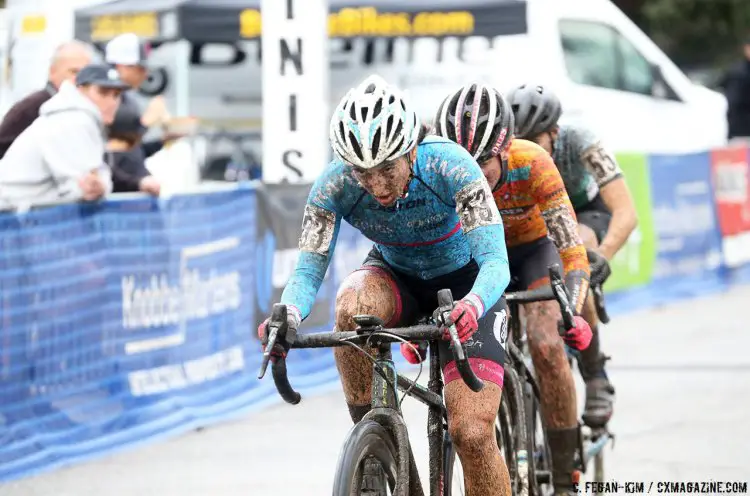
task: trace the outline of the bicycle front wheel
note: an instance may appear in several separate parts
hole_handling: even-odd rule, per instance
[[[443,488],[443,494],[440,496],[465,496],[466,493],[463,469],[459,458],[451,441],[444,442],[444,448],[443,461],[444,459],[443,474],[444,481]]]
[[[333,496],[387,496],[393,493],[396,484],[397,474],[397,450],[392,438],[388,431],[375,421],[365,420],[355,425],[350,432],[340,454],[334,481]]]
[[[444,496],[465,496],[466,494],[465,482],[463,469],[459,458],[453,450],[452,455],[452,462],[450,471],[445,474],[447,482],[447,484],[444,488]]]

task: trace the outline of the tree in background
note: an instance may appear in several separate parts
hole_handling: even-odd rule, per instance
[[[677,64],[686,69],[695,68],[709,68],[719,69],[737,61],[740,56],[740,45],[750,34],[750,0],[614,0],[614,3],[648,34]]]

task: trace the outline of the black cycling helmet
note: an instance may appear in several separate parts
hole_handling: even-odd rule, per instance
[[[445,98],[438,109],[435,119],[435,130],[438,135],[449,139],[463,146],[480,164],[499,154],[512,138],[514,131],[514,116],[509,105],[503,96],[492,87],[479,83],[471,83]]]
[[[516,135],[523,139],[530,139],[553,128],[557,123],[562,113],[561,102],[549,88],[542,85],[530,84],[524,84],[510,91],[507,98],[513,111],[517,128]]]

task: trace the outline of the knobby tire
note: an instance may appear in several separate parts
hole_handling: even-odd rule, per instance
[[[364,472],[365,466],[365,461],[375,459],[381,466],[391,492],[395,490],[397,475],[397,448],[389,432],[374,420],[363,420],[354,426],[350,432],[341,451],[338,462],[334,481],[333,496],[386,496],[385,486],[378,490],[372,490],[363,487],[363,482],[367,482]]]

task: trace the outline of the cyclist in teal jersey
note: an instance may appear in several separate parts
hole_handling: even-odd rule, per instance
[[[524,84],[510,91],[507,97],[516,117],[516,136],[536,142],[550,153],[559,170],[577,217],[581,237],[589,253],[592,284],[603,283],[610,273],[609,262],[625,243],[637,225],[637,215],[631,195],[620,168],[614,157],[603,145],[596,134],[582,126],[557,124],[562,112],[561,102],[549,88],[539,84]],[[612,416],[615,391],[606,374],[604,363],[607,359],[601,351],[598,329],[598,319],[592,298],[588,298],[583,314],[593,330],[593,338],[588,348],[579,354],[579,368],[586,384],[586,401],[583,416],[584,422],[591,427],[603,427]]]
[[[448,287],[457,300],[448,321],[455,324],[475,373],[486,382],[483,391],[474,394],[459,376],[446,340],[441,343],[440,356],[444,379],[449,432],[455,442],[465,475],[466,492],[469,496],[510,495],[509,475],[494,436],[494,424],[500,402],[503,380],[504,346],[507,335],[507,308],[502,297],[510,278],[502,221],[489,186],[475,158],[460,146],[444,138],[427,135],[411,105],[397,89],[373,75],[344,96],[331,118],[330,137],[335,157],[313,185],[304,212],[298,264],[280,299],[288,308],[291,339],[310,310],[332,258],[341,221],[345,220],[375,244],[361,266],[343,281],[337,293],[335,307],[335,330],[350,331],[356,327],[352,316],[365,313],[379,317],[389,326],[413,325],[420,317],[432,315],[438,306],[437,291]],[[358,423],[370,409],[372,366],[368,358],[346,347],[333,350],[352,420]],[[499,128],[493,137],[502,148],[511,134]],[[271,351],[282,356],[290,350],[288,341]],[[267,319],[258,329],[260,339],[267,342]],[[404,354],[412,348],[401,346]]]

